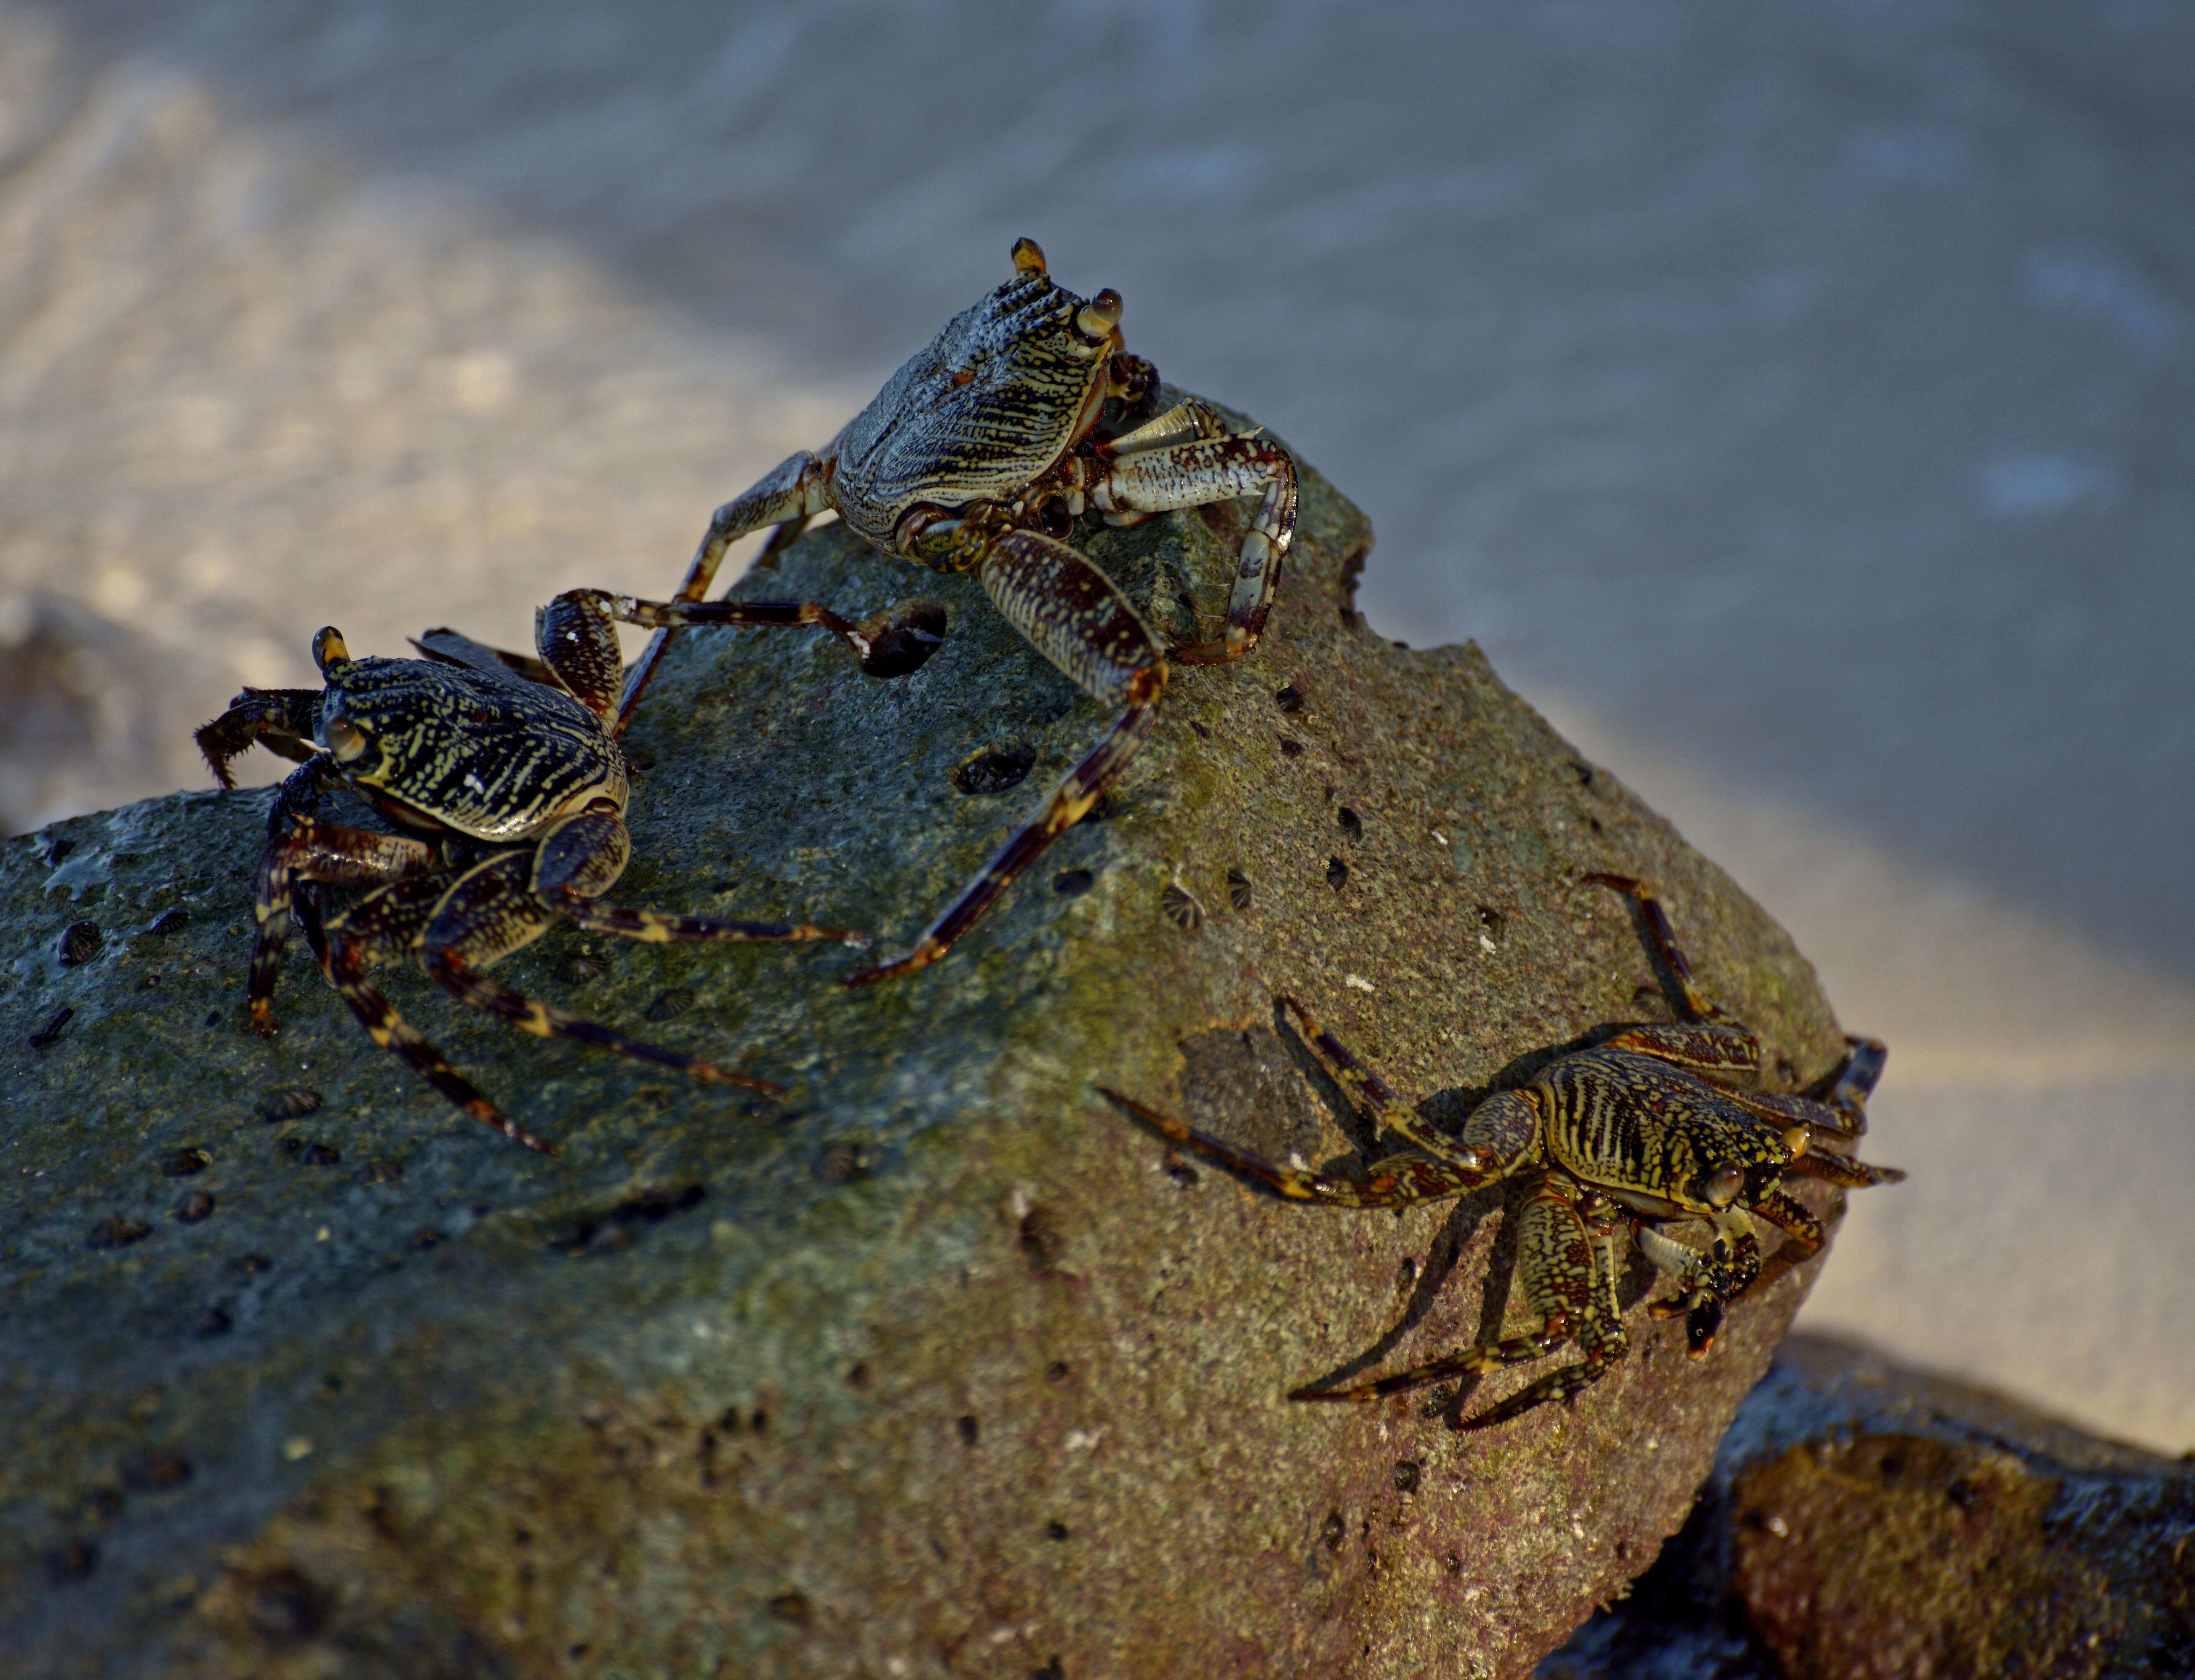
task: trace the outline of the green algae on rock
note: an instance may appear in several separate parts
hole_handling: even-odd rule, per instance
[[[564,1154],[535,1158],[465,1120],[362,1035],[299,952],[284,977],[284,1037],[262,1045],[244,1023],[251,884],[268,794],[181,794],[4,843],[8,1334],[2,1637],[37,1671],[190,1675],[1507,1674],[1522,1671],[1653,1559],[1814,1274],[1813,1263],[1737,1309],[1709,1360],[1685,1359],[1682,1326],[1648,1319],[1643,1265],[1625,1275],[1631,1356],[1581,1401],[1472,1437],[1412,1396],[1345,1412],[1283,1401],[1304,1380],[1478,1340],[1510,1306],[1503,1190],[1391,1215],[1289,1206],[1174,1157],[1095,1095],[1102,1079],[1265,1153],[1330,1160],[1367,1142],[1275,1015],[1276,993],[1299,995],[1433,1116],[1452,1115],[1518,1057],[1640,1012],[1655,984],[1625,905],[1578,877],[1611,869],[1657,883],[1704,983],[1761,1035],[1779,1084],[1819,1076],[1843,1046],[1808,964],[1731,882],[1502,686],[1475,647],[1410,652],[1373,635],[1350,603],[1371,536],[1363,516],[1307,469],[1297,540],[1263,646],[1234,666],[1174,671],[1155,734],[1117,788],[935,969],[862,992],[841,987],[850,952],[644,946],[557,933],[497,970],[520,990],[787,1085],[775,1106],[513,1033],[453,1006],[416,975],[387,976],[397,1006]],[[758,630],[683,633],[632,732],[636,859],[615,896],[666,908],[846,924],[902,940],[997,843],[1031,787],[1075,761],[1104,720],[995,616],[971,580],[923,573],[821,526],[740,590],[825,601],[852,618],[931,599],[949,622],[944,647],[912,677],[866,680],[827,636]],[[1076,535],[1172,640],[1216,622],[1244,510],[1234,506]],[[66,966],[56,941],[89,919],[102,942]]]

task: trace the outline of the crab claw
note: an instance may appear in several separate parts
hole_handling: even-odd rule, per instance
[[[1040,248],[1033,239],[1024,237],[1016,240],[1011,254],[1017,273],[1032,269],[1041,273],[1047,272],[1046,259]]]

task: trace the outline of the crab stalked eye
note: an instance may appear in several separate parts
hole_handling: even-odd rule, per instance
[[[1012,259],[1017,273],[1033,269],[1040,273],[1046,272],[1046,258],[1040,246],[1032,239],[1024,237],[1017,239],[1012,249]]]
[[[315,634],[312,645],[313,658],[324,676],[329,675],[334,668],[350,662],[350,656],[340,631],[332,626],[326,626]]]
[[[340,762],[349,763],[355,761],[364,753],[369,744],[368,735],[345,719],[338,717],[327,720],[324,727],[326,745]]]
[[[1108,287],[1080,308],[1077,314],[1076,324],[1082,335],[1094,342],[1109,337],[1121,319],[1124,304],[1118,293]]]
[[[1734,1163],[1725,1163],[1703,1180],[1702,1187],[1702,1198],[1709,1205],[1720,1208],[1726,1205],[1737,1198],[1744,1185],[1745,1175],[1743,1167]]]
[[[1782,1141],[1789,1156],[1795,1159],[1806,1154],[1811,1143],[1812,1125],[1801,1123],[1789,1129],[1783,1133]]]

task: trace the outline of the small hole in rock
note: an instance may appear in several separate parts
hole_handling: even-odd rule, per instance
[[[1069,1373],[1069,1367],[1065,1362],[1055,1361],[1048,1366],[1046,1373],[1047,1380],[1057,1382],[1064,1380]]]
[[[910,675],[922,667],[942,644],[948,630],[948,615],[943,604],[925,599],[873,618],[861,627],[860,634],[867,643],[867,651],[859,660],[864,674],[875,678],[890,679]]]
[[[115,1249],[130,1246],[151,1234],[152,1227],[143,1223],[115,1215],[99,1222],[93,1226],[87,1240],[88,1246],[95,1249]]]
[[[987,796],[1004,792],[1019,785],[1028,775],[1037,760],[1034,746],[1023,743],[1011,743],[988,746],[963,762],[950,774],[950,780],[962,793],[972,796]]]
[[[1336,1551],[1339,1549],[1346,1533],[1345,1524],[1339,1512],[1330,1509],[1320,1527],[1320,1538],[1329,1551]]]
[[[1346,883],[1349,874],[1347,865],[1339,857],[1330,858],[1326,872],[1326,879],[1331,888],[1339,892]]]
[[[1056,1542],[1063,1541],[1069,1538],[1069,1531],[1063,1523],[1055,1520],[1046,1524],[1045,1532],[1047,1539]]]
[[[97,1544],[86,1540],[74,1540],[66,1544],[49,1556],[49,1570],[55,1581],[64,1584],[86,1579],[97,1569],[100,1555]]]
[[[1253,895],[1251,882],[1245,873],[1238,870],[1230,870],[1226,876],[1230,905],[1238,912],[1247,912],[1252,908]]]
[[[1421,1485],[1421,1466],[1417,1462],[1405,1460],[1396,1463],[1392,1473],[1393,1485],[1399,1493],[1414,1493]]]
[[[779,1595],[768,1601],[767,1608],[770,1616],[804,1629],[811,1623],[813,1614],[812,1606],[805,1596],[796,1591]]]
[[[174,1216],[180,1223],[201,1223],[210,1216],[216,1208],[216,1198],[210,1193],[202,1190],[191,1193],[176,1208]]]
[[[1275,697],[1276,704],[1284,712],[1297,713],[1302,711],[1305,699],[1300,690],[1292,684],[1277,691]]]
[[[1293,757],[1300,755],[1305,750],[1302,742],[1288,738],[1282,738],[1280,743],[1280,750],[1285,757]]]
[[[103,941],[101,931],[95,923],[88,920],[79,920],[67,925],[60,938],[58,947],[59,960],[65,966],[73,966],[89,960],[101,950]]]
[[[957,1430],[965,1444],[971,1447],[976,1446],[980,1440],[981,1426],[977,1418],[971,1414],[962,1416],[957,1419]]]
[[[1059,1228],[1050,1210],[1041,1205],[1030,1208],[1019,1223],[1017,1240],[1033,1270],[1041,1274],[1052,1271],[1068,1247],[1068,1238]]]
[[[1053,889],[1057,895],[1070,898],[1079,896],[1089,891],[1096,881],[1096,874],[1089,869],[1075,869],[1062,872],[1053,879]]]
[[[1483,905],[1476,907],[1476,915],[1484,935],[1498,945],[1501,942],[1506,925],[1506,918],[1502,912],[1495,909]]]
[[[1351,841],[1361,840],[1363,825],[1358,814],[1350,807],[1341,807],[1338,813],[1339,826]]]
[[[134,1455],[121,1466],[124,1486],[136,1492],[159,1492],[176,1487],[190,1479],[193,1467],[185,1457],[172,1449],[153,1449]]]

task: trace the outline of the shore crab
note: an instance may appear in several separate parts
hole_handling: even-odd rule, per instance
[[[1169,665],[1229,662],[1253,650],[1265,624],[1295,521],[1298,475],[1286,449],[1255,434],[1235,434],[1208,406],[1190,400],[1149,418],[1159,384],[1154,367],[1123,348],[1121,296],[1109,289],[1086,300],[1054,284],[1037,244],[1024,238],[1013,247],[1014,276],[948,324],[820,453],[798,452],[715,514],[676,598],[700,602],[732,541],[772,525],[771,549],[782,549],[812,518],[832,511],[873,548],[940,572],[972,572],[1000,612],[1052,664],[1092,698],[1121,710],[1114,726],[904,953],[850,976],[856,986],[918,969],[943,956],[1055,837],[1084,816],[1130,762],[1152,728]],[[1224,632],[1217,639],[1167,651],[1116,584],[1064,539],[1075,516],[1092,509],[1113,526],[1254,494],[1262,498],[1240,547]],[[660,662],[674,624],[654,637],[625,684],[619,717],[629,716]]]
[[[1698,988],[1655,892],[1634,878],[1597,872],[1585,880],[1628,895],[1638,906],[1648,941],[1674,982],[1676,1024],[1628,1024],[1593,1046],[1556,1058],[1524,1086],[1489,1094],[1454,1136],[1428,1124],[1293,999],[1282,999],[1344,1086],[1369,1099],[1379,1123],[1414,1150],[1375,1161],[1360,1180],[1276,1165],[1103,1086],[1103,1095],[1167,1138],[1293,1200],[1351,1208],[1391,1208],[1459,1194],[1511,1177],[1530,1181],[1518,1218],[1518,1277],[1535,1324],[1527,1332],[1347,1388],[1299,1388],[1292,1400],[1361,1402],[1542,1357],[1574,1341],[1583,1355],[1464,1424],[1483,1429],[1588,1388],[1625,1355],[1628,1344],[1617,1299],[1617,1237],[1627,1229],[1651,1263],[1678,1280],[1675,1297],[1650,1303],[1656,1317],[1685,1317],[1690,1355],[1708,1353],[1727,1305],[1815,1254],[1824,1239],[1820,1222],[1779,1187],[1791,1174],[1856,1188],[1898,1182],[1904,1175],[1822,1146],[1852,1144],[1865,1132],[1864,1107],[1887,1054],[1875,1039],[1847,1038],[1847,1056],[1812,1098],[1760,1090],[1760,1044]],[[1781,1230],[1785,1242],[1763,1262],[1756,1220]],[[1686,1241],[1676,1230],[1705,1223],[1704,1242]]]
[[[865,937],[840,929],[676,916],[602,902],[629,860],[628,769],[613,722],[621,666],[613,619],[658,605],[580,590],[562,594],[537,614],[538,660],[498,653],[447,630],[431,631],[418,644],[427,659],[353,658],[335,628],[322,628],[312,645],[326,686],[318,690],[245,690],[195,738],[220,785],[233,787],[229,762],[256,743],[300,763],[274,797],[256,890],[256,931],[248,992],[251,1021],[263,1037],[277,1033],[272,998],[292,921],[301,924],[327,979],[376,1042],[395,1053],[463,1111],[526,1147],[554,1154],[554,1148],[509,1119],[407,1022],[366,977],[372,966],[411,959],[460,1001],[533,1034],[586,1042],[703,1080],[779,1093],[772,1083],[688,1058],[527,998],[480,972],[566,920],[588,930],[640,941],[834,941],[862,947]],[[324,821],[314,814],[325,793],[346,786],[405,832],[385,833]],[[327,913],[320,889],[337,885],[370,889],[337,913]]]

